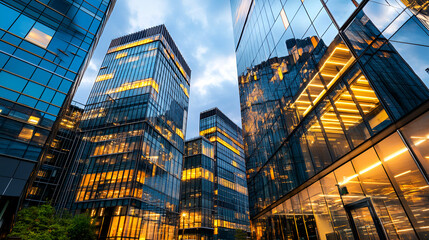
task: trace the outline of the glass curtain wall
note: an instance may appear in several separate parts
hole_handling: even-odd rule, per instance
[[[245,166],[242,135],[242,130],[219,110],[219,109],[216,108],[200,113],[200,135],[208,139],[214,146],[215,169],[214,174],[215,178],[214,193],[214,239],[234,239],[235,235],[238,231],[249,232],[248,203],[248,196],[245,171]]]
[[[214,175],[215,169],[214,152],[214,148],[213,144],[203,137],[189,140],[185,143],[185,155],[183,165],[180,201],[180,210],[179,239],[199,239],[206,240],[213,239],[214,229]]]
[[[55,138],[54,133],[60,128],[62,115],[66,114],[74,94],[109,16],[117,0],[94,0],[90,1],[48,0],[41,1],[33,0],[22,1],[18,0],[0,0],[0,166],[0,203],[2,207],[0,217],[4,223],[1,227],[0,232],[9,230],[10,221],[13,217],[18,205],[24,200],[27,191],[33,187],[29,185],[36,177],[35,166],[40,167],[41,162],[45,161],[43,151],[51,142]]]
[[[428,1],[318,0],[287,0],[263,1],[231,0],[231,5],[236,47],[237,65],[249,191],[250,212],[253,236],[262,239],[346,239],[350,238],[373,239],[427,239],[425,222],[420,217],[417,197],[423,201],[426,197],[426,175],[423,160],[417,161],[419,152],[410,148],[411,144],[401,132],[395,133],[395,126],[424,104],[429,97],[428,51],[429,47]],[[380,133],[393,135],[380,142]],[[307,186],[316,178],[320,187]],[[312,201],[321,202],[321,208],[314,207]],[[362,156],[361,160],[349,160],[357,155]],[[364,229],[372,220],[373,228]],[[340,170],[333,170],[341,164],[345,164]],[[367,169],[373,165],[372,172]],[[377,171],[381,172],[372,176]]]
[[[97,232],[99,239],[172,239],[177,232],[179,217],[179,196],[186,121],[188,108],[190,70],[164,25],[161,25],[112,40],[87,103],[80,126],[82,130],[82,144],[78,151],[72,176],[70,180],[70,197],[65,205],[72,211],[77,213],[86,212],[96,218]]]

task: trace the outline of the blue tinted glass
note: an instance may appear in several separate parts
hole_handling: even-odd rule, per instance
[[[46,102],[50,102],[52,99],[55,93],[56,92],[50,89],[46,88],[40,99],[46,101]]]
[[[71,82],[67,80],[63,80],[60,87],[59,86],[59,90],[63,92],[68,93],[69,90],[72,84]]]
[[[56,107],[52,105],[50,105],[47,111],[49,113],[56,115],[58,115],[60,108]]]
[[[19,95],[19,94],[3,88],[1,86],[0,89],[0,96],[2,96],[4,98],[8,99],[12,101],[16,101]]]
[[[26,95],[21,95],[18,100],[18,102],[31,107],[35,107],[35,106],[37,102],[38,101],[30,97],[24,96]]]
[[[35,21],[23,15],[21,15],[12,26],[9,31],[19,36],[24,38],[30,30],[33,25],[34,25]]]
[[[37,22],[34,26],[34,28],[52,37],[55,33],[55,30],[52,29],[42,24]]]
[[[9,29],[10,26],[17,17],[18,17],[19,13],[0,3],[0,28],[7,29]]]
[[[39,98],[41,95],[44,89],[44,87],[38,84],[31,82],[29,82],[23,92],[24,93],[28,95],[32,96],[36,98]]]
[[[36,106],[36,108],[42,111],[46,111],[49,105],[50,104],[45,103],[41,101],[39,101]]]
[[[91,16],[84,12],[80,10],[81,11],[78,11],[74,19],[76,24],[85,29],[88,29],[93,19]]]
[[[45,85],[47,84],[49,80],[52,75],[53,74],[46,72],[48,71],[41,70],[39,67],[35,72],[31,78],[33,80]]]
[[[57,92],[53,100],[52,99],[52,103],[58,106],[62,106],[63,103],[66,95],[61,93]]]
[[[21,92],[24,88],[28,81],[19,77],[16,76],[3,71],[1,72],[0,73],[0,85],[11,89],[16,91]]]
[[[48,86],[53,88],[58,89],[58,88],[60,84],[62,79],[59,77],[55,75],[54,74],[49,82]]]
[[[8,62],[4,68],[5,69],[14,73],[16,73],[23,77],[30,78],[35,69],[35,67],[29,64],[23,62],[14,58],[11,58]]]

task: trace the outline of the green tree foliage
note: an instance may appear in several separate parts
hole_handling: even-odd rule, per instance
[[[96,237],[94,231],[94,227],[89,216],[85,215],[77,215],[73,217],[68,216],[62,217],[57,216],[53,207],[49,205],[44,205],[40,206],[36,206],[22,209],[18,214],[16,222],[10,235],[10,237],[18,237],[24,240],[94,240]]]
[[[91,222],[91,218],[87,215],[80,214],[82,215],[77,215],[73,218],[72,219],[71,223],[68,229],[68,236],[70,240],[94,240],[96,239],[94,226]]]

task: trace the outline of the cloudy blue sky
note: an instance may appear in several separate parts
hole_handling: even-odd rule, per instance
[[[74,99],[85,104],[105,54],[110,43],[111,39],[160,24],[165,24],[192,71],[187,138],[192,138],[198,135],[199,112],[215,107],[220,109],[236,123],[241,126],[236,66],[231,18],[230,5],[229,0],[212,0],[206,1],[186,0],[118,0],[114,10],[109,20]]]

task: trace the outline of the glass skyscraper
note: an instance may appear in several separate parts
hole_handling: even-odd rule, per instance
[[[179,217],[179,193],[189,97],[189,87],[191,71],[164,25],[160,25],[112,40],[86,105],[81,122],[82,140],[68,185],[70,197],[65,206],[74,213],[88,212],[96,220],[98,239],[172,239],[177,232]]]
[[[429,73],[429,1],[357,0],[231,0],[241,106],[252,237],[261,239],[429,239],[429,233],[429,185],[428,166],[429,112]]]
[[[24,190],[30,175],[34,168],[39,162],[42,150],[53,138],[54,133],[61,123],[57,120],[67,109],[71,101],[96,44],[115,3],[115,0],[94,0],[90,1],[50,0],[37,1],[1,0],[0,5],[0,200],[1,212],[0,216],[2,230],[7,229],[10,222],[7,218],[12,218],[20,197],[26,195]]]
[[[236,230],[240,230],[249,233],[248,196],[245,172],[244,152],[243,147],[242,130],[218,109],[214,108],[200,113],[200,135],[206,138],[213,144],[214,150],[214,171],[209,173],[214,173],[213,216],[213,235],[214,239],[235,239]]]
[[[214,146],[209,140],[203,137],[198,137],[185,142],[185,156],[183,162],[182,178],[180,198],[180,210],[179,239],[196,239],[209,240],[214,238],[214,206],[215,182],[214,184],[215,174]]]

